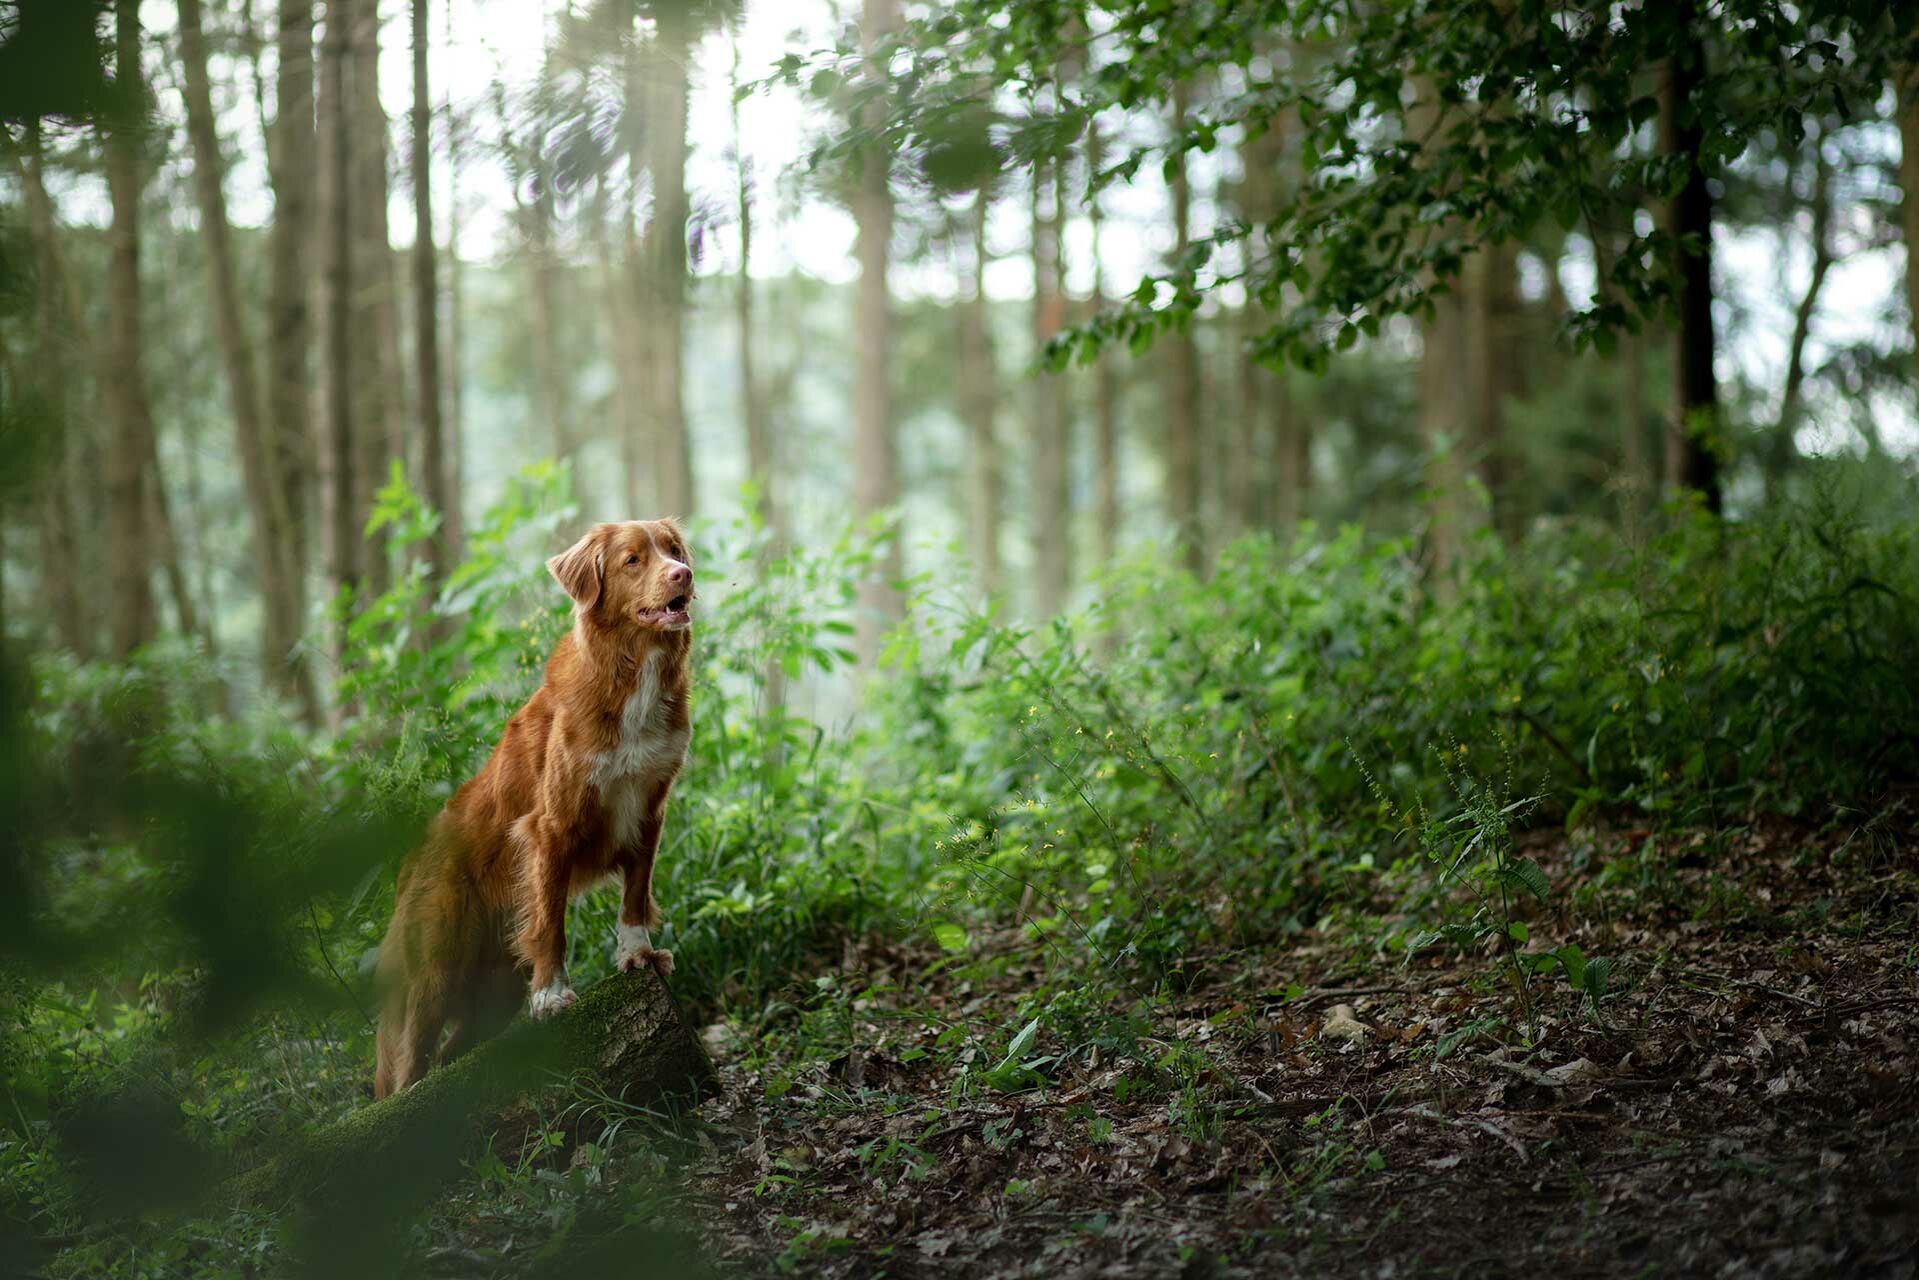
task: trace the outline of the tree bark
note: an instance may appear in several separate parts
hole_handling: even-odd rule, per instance
[[[106,138],[106,168],[112,208],[108,278],[109,324],[104,378],[111,426],[107,453],[109,634],[111,657],[122,660],[154,637],[158,628],[152,590],[153,549],[145,469],[153,451],[154,428],[144,365],[144,335],[140,288],[140,200],[145,181],[140,153],[148,102],[140,65],[139,0],[119,0],[115,6],[116,78],[129,117],[114,122]]]
[[[1422,352],[1419,378],[1420,398],[1419,418],[1422,435],[1433,455],[1429,564],[1442,578],[1451,569],[1463,547],[1469,519],[1465,427],[1470,417],[1467,401],[1468,380],[1461,372],[1467,368],[1467,305],[1457,290],[1435,300],[1432,314],[1421,321]]]
[[[449,92],[444,103],[447,137],[447,185],[449,236],[448,246],[446,415],[444,473],[440,482],[444,493],[442,544],[449,564],[458,564],[463,555],[465,522],[463,504],[465,491],[464,406],[464,284],[460,248],[461,214],[459,196],[462,123],[455,112]],[[445,15],[445,44],[453,48],[454,0],[447,0]]]
[[[753,174],[740,121],[741,58],[735,42],[732,76],[731,121],[734,138],[737,186],[736,212],[740,244],[739,274],[735,298],[740,405],[745,433],[749,475],[756,489],[759,514],[771,536],[771,543],[776,555],[786,542],[787,532],[778,484],[778,466],[768,406],[757,363],[756,296],[751,271],[754,236]]]
[[[1523,524],[1505,429],[1504,404],[1513,387],[1516,320],[1519,308],[1516,287],[1516,251],[1510,243],[1483,246],[1466,265],[1468,292],[1464,304],[1468,344],[1466,373],[1471,383],[1473,434],[1472,442],[1479,473],[1492,500],[1495,525],[1510,539],[1518,536]]]
[[[579,1001],[545,1024],[522,1020],[448,1066],[433,1070],[412,1088],[360,1110],[301,1139],[287,1155],[242,1175],[227,1187],[229,1200],[258,1204],[294,1202],[304,1219],[305,1239],[343,1242],[341,1248],[383,1247],[371,1237],[402,1226],[450,1180],[498,1127],[532,1121],[538,1100],[566,1095],[565,1081],[584,1072],[605,1095],[641,1105],[669,1102],[688,1107],[716,1094],[719,1086],[711,1063],[677,1001],[655,973],[640,971],[614,974],[583,992]],[[359,1269],[334,1255],[328,1263],[348,1272]]]
[[[39,479],[41,590],[59,644],[83,659],[92,656],[92,633],[79,566],[84,563],[72,479],[77,452],[73,442],[75,418],[70,412],[68,351],[82,340],[67,309],[68,281],[56,211],[45,183],[42,138],[38,123],[28,123],[19,171],[34,254],[34,340],[29,374],[15,377],[37,394],[52,437],[53,453]]]
[[[1697,493],[1712,514],[1721,510],[1721,488],[1717,455],[1721,427],[1713,366],[1715,351],[1712,311],[1712,201],[1702,163],[1703,130],[1693,101],[1705,78],[1706,50],[1699,28],[1697,0],[1675,0],[1683,37],[1665,66],[1660,99],[1661,150],[1686,165],[1686,182],[1667,208],[1668,231],[1679,241],[1679,287],[1674,355],[1674,402],[1667,436],[1668,480],[1677,489]]]
[[[1196,343],[1188,321],[1169,336],[1169,378],[1166,408],[1166,492],[1169,522],[1176,534],[1186,567],[1196,574],[1204,571],[1205,557],[1201,485],[1202,450],[1198,412],[1200,376]],[[1169,161],[1176,262],[1183,262],[1191,243],[1191,194],[1184,149],[1177,141]],[[1190,91],[1184,79],[1175,85],[1173,93],[1173,124],[1176,140],[1184,135]]]
[[[415,242],[411,253],[415,312],[416,399],[422,446],[420,487],[425,503],[443,518],[449,504],[439,347],[438,278],[431,194],[431,131],[432,113],[428,61],[430,0],[411,0],[411,26],[413,85],[411,153],[410,160],[415,216]],[[443,531],[438,529],[427,545],[429,565],[436,580],[443,578],[451,567],[448,544]]]
[[[263,605],[262,666],[272,684],[292,694],[300,687],[293,656],[300,635],[301,611],[294,603],[299,566],[289,504],[264,418],[252,340],[245,325],[224,192],[224,162],[219,146],[207,67],[207,51],[200,0],[178,0],[179,30],[188,130],[214,326],[222,353],[242,479],[253,530],[253,554]]]
[[[1816,150],[1811,235],[1814,256],[1808,286],[1796,307],[1778,419],[1765,462],[1769,492],[1781,485],[1797,454],[1795,435],[1801,416],[1801,402],[1805,371],[1805,352],[1810,336],[1810,327],[1825,281],[1835,261],[1831,235],[1832,207],[1832,167],[1823,153],[1824,132],[1815,143]]]
[[[619,440],[625,509],[634,516],[662,511],[656,488],[654,431],[648,386],[651,376],[651,324],[653,305],[639,203],[640,189],[651,184],[645,122],[638,127],[629,125],[619,278],[624,296],[613,303],[622,320],[620,371],[626,382],[630,412]],[[639,104],[651,119],[646,50],[638,39],[624,40],[627,102]]]
[[[968,520],[972,557],[982,590],[991,596],[1004,588],[1001,538],[1004,515],[1004,473],[996,426],[998,404],[997,375],[990,323],[990,308],[984,282],[988,258],[986,224],[991,202],[989,191],[983,187],[976,195],[967,223],[970,243],[970,275],[957,314],[956,356],[958,361],[960,412],[965,425],[968,450]]]
[[[857,228],[856,257],[861,271],[856,291],[854,406],[854,505],[858,518],[868,522],[898,506],[900,494],[894,400],[890,381],[894,338],[892,306],[888,277],[894,210],[890,184],[890,158],[883,148],[873,147],[861,155],[854,211]],[[863,665],[870,666],[877,660],[882,633],[903,615],[903,601],[893,584],[903,573],[898,533],[888,540],[876,567],[862,580],[856,646]],[[898,22],[898,0],[863,0],[860,37],[870,79],[882,80],[879,69],[869,65],[879,43],[891,33]]]
[[[1906,247],[1906,286],[1910,325],[1914,338],[1914,359],[1919,362],[1919,66],[1902,68],[1897,110],[1901,139],[1901,153],[1899,172],[1902,191],[1901,215],[1904,243]]]
[[[325,206],[323,221],[325,256],[324,265],[326,453],[325,480],[327,551],[333,595],[356,595],[361,582],[360,495],[355,463],[359,428],[354,383],[357,365],[353,334],[356,269],[351,212],[354,141],[348,91],[355,0],[328,0],[323,57],[323,82],[320,100]]]
[[[545,137],[536,137],[530,141],[534,184],[532,200],[525,210],[532,281],[533,370],[537,413],[551,436],[553,456],[558,461],[577,466],[579,442],[574,429],[571,385],[563,366],[558,335],[561,281],[555,241],[552,178]],[[574,474],[576,495],[584,477]]]
[[[1117,556],[1120,518],[1119,379],[1113,355],[1103,348],[1095,357],[1093,379],[1095,495],[1098,567],[1110,567]],[[1102,196],[1096,192],[1089,199],[1090,254],[1094,272],[1090,305],[1095,314],[1105,311],[1108,299],[1104,287],[1104,261],[1102,254],[1104,217]],[[1089,127],[1087,142],[1088,168],[1096,176],[1104,166],[1104,140],[1099,128]]]
[[[1036,366],[1030,390],[1031,486],[1030,512],[1035,616],[1043,619],[1060,612],[1070,587],[1071,570],[1069,452],[1069,429],[1064,376]],[[1031,220],[1034,284],[1032,328],[1036,365],[1042,359],[1046,343],[1064,327],[1062,228],[1063,217],[1058,162],[1034,167]]]
[[[348,131],[353,135],[349,217],[354,245],[351,341],[354,349],[355,538],[365,542],[364,527],[378,492],[387,482],[392,461],[406,457],[398,392],[405,382],[399,353],[396,275],[388,223],[389,120],[380,97],[378,78],[382,20],[377,0],[355,0],[351,47],[348,53]],[[383,543],[369,542],[361,550],[361,568],[368,587],[377,594],[390,585],[391,567]]]
[[[315,491],[311,377],[313,277],[309,255],[315,228],[314,17],[312,0],[281,0],[278,11],[276,113],[269,135],[269,167],[274,196],[274,219],[269,238],[266,431],[273,481],[286,511],[283,548],[289,567],[277,615],[269,602],[268,653],[282,653],[284,678],[310,723],[318,720],[320,707],[314,672],[297,645],[306,627],[310,495]]]
[[[694,514],[695,500],[692,454],[684,401],[684,349],[686,317],[688,196],[686,191],[688,66],[692,51],[691,17],[676,10],[663,10],[657,24],[649,82],[654,110],[648,123],[655,206],[647,234],[649,273],[656,304],[652,338],[656,482],[663,515],[683,517]]]

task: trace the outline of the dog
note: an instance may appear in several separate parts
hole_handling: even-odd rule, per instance
[[[671,519],[598,524],[546,566],[572,599],[574,624],[549,657],[542,685],[510,721],[485,767],[452,797],[399,875],[394,913],[375,967],[379,999],[375,1097],[394,1095],[508,1023],[527,999],[533,1018],[550,1017],[577,999],[566,974],[565,912],[571,898],[617,873],[625,879],[617,930],[617,962],[624,971],[650,964],[664,977],[672,972],[672,955],[651,943],[660,916],[650,888],[667,800],[685,760],[691,732],[689,698],[694,578],[685,532]]]

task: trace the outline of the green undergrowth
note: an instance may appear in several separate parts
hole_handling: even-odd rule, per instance
[[[1096,1062],[1164,1105],[1179,1132],[1205,1142],[1231,1100],[1210,1084],[1205,1048],[1166,1026],[1161,1004],[1208,966],[1255,973],[1260,957],[1308,935],[1331,942],[1352,968],[1386,969],[1433,950],[1479,965],[1488,1013],[1469,1025],[1524,1042],[1543,1004],[1603,1028],[1608,993],[1630,979],[1636,956],[1588,954],[1562,935],[1556,904],[1600,893],[1671,893],[1674,851],[1711,863],[1760,819],[1849,824],[1844,848],[1866,868],[1896,836],[1874,828],[1884,795],[1919,767],[1919,523],[1869,522],[1817,501],[1723,524],[1673,512],[1639,545],[1584,524],[1543,527],[1517,547],[1483,534],[1442,574],[1411,543],[1322,528],[1235,542],[1201,580],[1158,549],[1109,568],[1082,610],[1036,625],[921,581],[875,675],[856,678],[850,651],[858,578],[876,562],[873,533],[782,551],[753,524],[696,530],[702,588],[693,755],[673,802],[658,884],[680,993],[697,1023],[718,1023],[772,1095],[858,1049],[856,1025],[884,1006],[902,1029],[885,1053],[942,1069],[946,1100],[1039,1089]],[[367,976],[391,902],[392,874],[426,819],[483,760],[568,620],[543,558],[574,529],[563,470],[535,468],[468,533],[467,560],[436,588],[416,561],[433,517],[396,481],[377,514],[396,584],[376,598],[337,605],[345,630],[341,724],[309,731],[236,686],[218,659],[183,646],[157,647],[118,667],[45,657],[10,710],[37,801],[22,824],[28,940],[5,957],[7,1113],[0,1117],[0,1228],[45,1275],[248,1273],[306,1248],[282,1216],[99,1186],[82,1168],[84,1097],[145,1064],[167,1151],[246,1164],[269,1159],[364,1104],[371,1066]],[[483,1154],[414,1229],[415,1248],[480,1219],[552,1239],[547,1262],[645,1220],[674,1131],[580,1084],[575,1102],[595,1122],[538,1126]],[[579,986],[608,974],[616,896],[596,890],[572,909],[569,966]],[[842,963],[857,947],[894,949],[915,976],[876,980]],[[867,1162],[907,1178],[918,1161],[910,1134]],[[982,993],[965,1013],[926,1001],[932,983]],[[1528,851],[1541,828],[1565,832],[1551,871]],[[822,1095],[820,1107],[885,1105],[858,1089]]]

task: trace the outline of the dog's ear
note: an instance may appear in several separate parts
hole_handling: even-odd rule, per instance
[[[606,524],[595,526],[568,550],[549,559],[547,563],[548,569],[573,600],[580,611],[591,610],[601,594],[604,573],[604,559],[608,532],[613,526]]]

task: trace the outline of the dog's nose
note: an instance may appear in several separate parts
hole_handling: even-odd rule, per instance
[[[691,586],[692,574],[690,568],[682,564],[672,567],[666,575],[669,585],[683,589]]]

